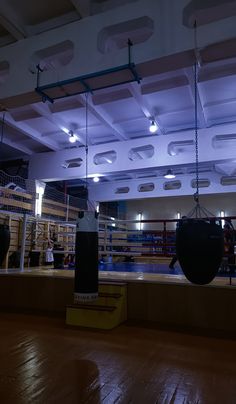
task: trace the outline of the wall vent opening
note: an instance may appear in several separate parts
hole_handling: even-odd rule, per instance
[[[94,163],[94,164],[99,165],[106,164],[110,164],[114,163],[117,157],[117,153],[113,150],[111,150],[103,153],[99,153],[95,155],[93,159]]]
[[[115,194],[122,194],[130,192],[129,191],[129,187],[120,187],[116,189]]]
[[[198,183],[199,187],[200,188],[209,187],[210,185],[210,180],[206,179],[199,179]],[[191,187],[193,188],[197,188],[197,183],[196,179],[193,179],[191,182]]]
[[[138,192],[149,192],[153,191],[155,187],[154,183],[143,183],[145,184],[140,184],[138,187]]]
[[[166,190],[171,190],[180,189],[181,187],[181,183],[178,179],[177,181],[169,181],[164,183],[163,185],[163,189]]]
[[[151,145],[145,145],[143,146],[142,146],[130,149],[129,154],[128,152],[128,157],[131,161],[135,161],[139,160],[148,159],[154,156],[154,147]]]

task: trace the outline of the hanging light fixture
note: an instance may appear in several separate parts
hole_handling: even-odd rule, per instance
[[[153,120],[151,120],[150,123],[149,129],[150,133],[155,133],[158,129],[157,123]]]
[[[94,176],[96,177],[93,177],[93,181],[96,183],[100,181],[99,177],[98,176]]]
[[[72,130],[71,130],[68,132],[69,136],[69,142],[71,143],[75,143],[78,139],[76,135],[74,134]]]
[[[164,178],[169,179],[174,179],[176,177],[174,173],[173,173],[171,169],[168,169],[165,175],[164,174]]]

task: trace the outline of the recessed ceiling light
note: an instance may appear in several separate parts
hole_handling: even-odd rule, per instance
[[[93,179],[94,182],[96,183],[100,181],[99,177],[97,176],[96,175]]]

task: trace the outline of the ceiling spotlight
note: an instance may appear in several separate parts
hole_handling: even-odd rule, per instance
[[[151,133],[155,133],[157,131],[158,127],[155,121],[153,120],[152,119],[149,127],[149,130]]]
[[[76,138],[74,135],[71,135],[69,139],[70,144],[71,143],[75,143],[77,139]]]
[[[175,174],[173,173],[171,169],[168,169],[166,174],[163,176],[167,179],[171,179],[175,178]]]
[[[100,181],[99,177],[97,176],[96,175],[93,179],[94,182],[96,183]]]
[[[70,130],[68,133],[69,135],[69,142],[71,143],[75,143],[77,141],[77,137],[78,136],[74,135],[73,131]]]

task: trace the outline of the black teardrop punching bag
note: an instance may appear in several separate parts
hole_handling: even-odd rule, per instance
[[[176,251],[179,262],[184,274],[189,281],[195,284],[202,285],[210,283],[213,280],[217,273],[221,263],[223,255],[223,231],[220,225],[219,225],[213,221],[205,219],[199,219],[185,219],[179,222],[176,232]]]
[[[0,224],[0,266],[1,266],[4,260],[9,248],[10,242],[10,233],[9,226],[4,224]]]
[[[75,273],[74,296],[74,303],[87,302],[97,299],[98,295],[98,213],[93,211],[81,211],[78,216],[76,228],[75,264]]]

